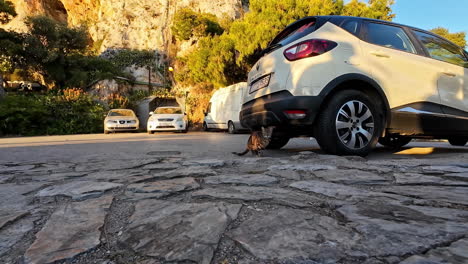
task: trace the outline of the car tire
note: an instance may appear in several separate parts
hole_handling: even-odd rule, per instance
[[[272,136],[269,143],[266,147],[266,149],[275,150],[280,149],[287,145],[288,141],[289,143],[290,138],[285,136]]]
[[[104,130],[104,134],[109,134],[110,132],[106,130]]]
[[[411,142],[412,138],[408,137],[396,136],[388,136],[380,138],[378,142],[382,145],[393,149],[399,149],[405,146]]]
[[[453,137],[448,139],[449,143],[454,146],[465,146],[468,141],[468,138],[466,137]]]
[[[147,131],[149,135],[150,133],[151,135],[154,134],[154,131],[149,130]]]
[[[209,129],[207,124],[205,121],[203,124],[203,131],[207,132],[211,130]]]
[[[356,90],[345,90],[336,94],[325,104],[326,106],[319,114],[317,121],[314,127],[314,134],[322,150],[328,153],[338,155],[346,155],[367,156],[375,146],[382,132],[384,122],[382,112],[375,106],[379,104],[364,93]]]
[[[229,121],[228,124],[228,133],[231,134],[236,134],[237,132],[236,128],[233,122],[231,121]]]

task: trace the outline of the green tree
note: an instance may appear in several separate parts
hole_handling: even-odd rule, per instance
[[[463,48],[466,48],[467,46],[466,37],[466,33],[464,32],[458,32],[450,33],[448,29],[447,28],[439,27],[431,30],[430,31],[449,40]]]
[[[205,13],[199,13],[195,12],[189,8],[182,8],[175,14],[174,21],[172,28],[171,28],[174,35],[178,40],[189,40],[192,36],[199,37],[207,36],[212,35],[219,35],[223,33],[223,30],[218,21],[217,17],[211,14]]]
[[[9,22],[15,17],[17,16],[14,5],[11,1],[0,0],[0,24],[5,24]]]
[[[13,64],[9,60],[11,53],[17,48],[13,41],[8,41],[9,37],[6,37],[6,32],[2,29],[0,29],[0,45],[0,95],[4,92],[4,88],[3,73],[10,71]],[[0,0],[0,24],[6,24],[12,20],[13,18],[17,16],[13,3],[9,1]]]
[[[245,80],[246,73],[258,59],[261,53],[276,35],[288,25],[298,19],[311,15],[349,15],[379,19],[390,20],[394,17],[391,7],[395,1],[391,0],[371,0],[367,2],[362,0],[353,0],[346,4],[341,0],[311,0],[307,1],[297,0],[251,0],[250,5],[250,10],[243,18],[228,24],[229,26],[221,36],[201,38],[193,52],[182,58],[178,58],[179,68],[178,81],[192,85],[206,82],[217,87],[226,85]],[[196,15],[191,15],[184,24],[189,25]]]
[[[53,83],[57,88],[78,87],[84,88],[88,85],[100,80],[115,76],[121,72],[108,61],[99,57],[87,55],[87,51],[92,43],[87,33],[86,28],[82,27],[70,28],[65,24],[44,16],[29,17],[26,21],[28,29],[28,33],[22,35],[22,49],[16,56],[20,57],[20,63],[15,66],[23,70],[24,75],[29,76],[33,73],[40,73],[48,83]]]

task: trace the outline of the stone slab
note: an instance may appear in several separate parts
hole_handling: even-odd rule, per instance
[[[201,160],[190,160],[183,162],[182,166],[198,166],[217,167],[222,167],[226,165],[226,163],[224,160],[214,159],[203,159]]]
[[[60,207],[55,211],[42,229],[36,235],[36,239],[26,252],[25,255],[26,262],[31,264],[50,263],[57,261],[70,259],[77,255],[92,249],[100,244],[101,231],[99,230],[103,227],[105,218],[113,200],[113,196],[104,196],[100,198],[66,204]]]
[[[34,224],[33,219],[29,218],[24,218],[17,221],[13,224],[7,226],[7,227],[0,229],[0,257],[7,252],[17,243],[29,232],[34,228]]]
[[[269,167],[268,170],[272,171],[281,170],[289,170],[307,172],[313,172],[325,170],[334,170],[338,168],[335,166],[328,165],[312,164],[288,164],[286,165],[274,165]]]
[[[444,202],[456,204],[468,205],[468,187],[461,187],[439,186],[419,186],[416,188],[413,186],[392,186],[394,187],[389,187],[382,191],[389,193],[411,197],[417,197],[423,199]]]
[[[320,205],[324,203],[323,201],[308,195],[281,188],[249,186],[238,186],[222,187],[220,186],[216,188],[205,188],[192,193],[193,198],[231,199],[251,202],[254,201],[267,201],[280,204],[297,207],[309,207],[313,205]]]
[[[412,256],[399,263],[402,264],[432,264],[430,263],[439,264],[453,263],[464,264],[468,264],[468,239],[464,238],[454,242],[449,245],[445,247],[439,247],[435,249],[432,249],[423,255],[418,255]]]
[[[242,175],[228,175],[216,176],[206,177],[204,180],[205,183],[210,184],[236,184],[254,186],[261,186],[270,185],[280,182],[276,178],[260,174],[246,174]]]
[[[407,173],[403,174],[399,173],[397,173],[393,175],[397,184],[404,185],[436,185],[455,186],[459,186],[464,185],[468,186],[468,182],[458,181],[447,179],[442,177],[432,176],[415,173]]]
[[[199,188],[200,186],[194,178],[181,178],[170,180],[159,181],[155,182],[143,183],[131,184],[127,187],[126,196],[131,199],[140,199],[157,198],[161,198],[176,193],[184,191],[194,190]]]
[[[121,238],[121,242],[140,254],[153,257],[161,258],[168,262],[191,262],[203,264],[210,264],[221,237],[230,222],[236,219],[242,205],[229,205],[222,203],[201,203],[193,204],[156,200],[144,200],[138,202],[135,207],[135,212],[131,217],[128,225]]]
[[[352,169],[346,170],[339,169],[335,170],[331,170],[321,171],[314,172],[314,175],[326,181],[345,184],[368,185],[380,184],[384,184],[389,183],[388,179],[378,174],[366,171]]]
[[[75,200],[79,200],[91,198],[99,196],[103,194],[104,192],[121,187],[122,184],[106,182],[86,181],[76,181],[58,185],[51,186],[39,191],[36,195],[36,197],[41,197],[54,196],[59,195],[68,196]]]
[[[401,256],[422,251],[453,240],[468,231],[468,222],[466,222],[468,212],[454,209],[417,206],[406,206],[396,203],[391,203],[373,200],[367,200],[352,205],[348,204],[341,207],[338,210],[346,219],[351,226],[363,237],[356,250],[366,253],[370,257]]]
[[[255,212],[245,221],[229,233],[229,236],[254,256],[262,260],[262,263],[271,263],[265,260],[279,260],[291,258],[306,257],[312,258],[320,263],[336,263],[340,258],[344,256],[345,252],[359,241],[360,236],[350,229],[339,224],[335,219],[317,214],[313,212],[295,209],[280,208],[269,212]]]
[[[174,170],[153,174],[147,176],[137,177],[129,182],[137,183],[154,180],[160,180],[177,178],[188,177],[198,178],[202,177],[213,176],[217,174],[215,171],[208,167],[200,166],[196,166],[192,167],[185,167],[180,169]]]

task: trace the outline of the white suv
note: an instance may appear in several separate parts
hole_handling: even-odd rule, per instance
[[[249,91],[245,96],[240,118],[243,126],[253,129],[270,126],[276,126],[269,148],[281,148],[294,136],[314,136],[325,152],[343,155],[367,155],[375,146],[377,142],[390,147],[400,147],[410,142],[412,138],[435,138],[448,139],[452,145],[463,146],[468,140],[468,54],[462,48],[430,32],[415,28],[384,21],[352,17],[330,16],[315,16],[302,19],[290,25],[275,38],[263,52],[263,57],[255,64],[248,77]]]

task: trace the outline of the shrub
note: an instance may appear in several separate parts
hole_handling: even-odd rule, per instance
[[[103,106],[95,102],[90,95],[78,89],[68,89],[55,94],[53,92],[46,95],[9,95],[3,98],[0,102],[0,135],[21,135],[25,136],[42,135],[75,134],[101,132],[103,128],[103,117],[105,110]]]

